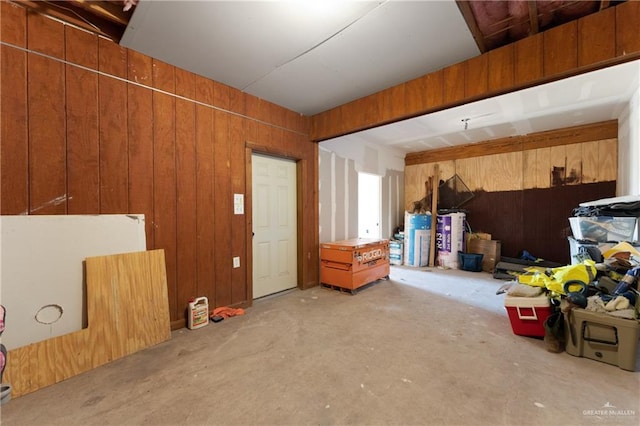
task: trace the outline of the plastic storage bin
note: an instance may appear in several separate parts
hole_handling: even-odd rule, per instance
[[[403,265],[404,249],[404,242],[402,241],[391,240],[389,243],[389,261],[391,265]]]
[[[551,312],[550,302],[547,295],[543,294],[535,297],[519,297],[506,295],[504,303],[509,317],[514,334],[519,335],[535,337],[544,337],[545,333],[544,326],[544,322]]]
[[[458,252],[459,261],[460,269],[467,271],[476,272],[480,272],[483,268],[483,264],[482,262],[484,254],[482,254]]]
[[[607,314],[594,312],[581,309],[572,309],[565,321],[566,352],[574,356],[583,357],[617,366],[622,369],[632,371],[639,371],[637,352],[640,336],[640,323],[636,320],[618,318]]]
[[[593,216],[595,217],[573,217],[569,218],[571,228],[574,238],[578,240],[591,240],[597,242],[618,241],[633,241],[637,222],[637,218],[631,217]]]

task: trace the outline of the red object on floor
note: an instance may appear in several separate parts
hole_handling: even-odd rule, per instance
[[[550,302],[545,294],[535,297],[525,297],[505,296],[505,307],[508,313],[512,328],[514,334],[523,336],[544,337],[545,333],[544,322],[551,312]]]
[[[210,317],[217,316],[222,316],[223,318],[227,318],[232,317],[238,315],[244,315],[245,313],[244,309],[240,308],[223,307],[219,307],[214,309],[211,313]]]

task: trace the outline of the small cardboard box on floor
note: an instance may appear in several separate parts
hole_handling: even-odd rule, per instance
[[[615,365],[622,369],[632,371],[638,371],[640,362],[637,355],[640,336],[640,321],[615,317],[611,315],[575,308],[565,318],[565,328],[566,352],[574,356],[583,357]]]
[[[544,337],[545,333],[544,322],[551,313],[550,301],[545,294],[534,297],[530,297],[512,296],[506,295],[504,303],[509,317],[514,334],[518,335],[534,337]]]

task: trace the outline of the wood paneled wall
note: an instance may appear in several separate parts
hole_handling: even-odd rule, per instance
[[[521,250],[527,249],[537,256],[558,262],[569,263],[568,236],[568,218],[580,202],[615,196],[617,173],[617,120],[497,140],[479,144],[418,153],[408,157],[405,172],[405,209],[411,209],[414,202],[425,197],[425,183],[433,173],[437,163],[440,180],[446,180],[457,174],[475,197],[460,207],[467,210],[467,219],[474,230],[491,233],[494,239],[502,240],[503,256],[518,257]]]
[[[548,82],[623,62],[640,58],[640,2],[629,1],[580,19],[467,60],[315,115],[311,117],[311,140],[319,141],[411,117],[448,108],[481,99]]]
[[[145,213],[147,248],[165,251],[170,312],[173,328],[183,326],[188,298],[207,295],[211,306],[251,305],[250,246],[250,187],[245,156],[253,150],[299,160],[299,215],[299,286],[304,289],[318,284],[317,181],[317,145],[308,139],[309,119],[271,103],[117,45],[108,40],[26,10],[3,0],[0,5],[2,71],[1,84],[2,119],[0,209],[2,215],[25,214],[76,214]],[[233,193],[246,193],[247,215],[233,215]],[[242,268],[231,268],[233,256],[240,256]]]

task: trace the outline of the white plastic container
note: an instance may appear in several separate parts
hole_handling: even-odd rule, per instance
[[[187,327],[192,330],[200,328],[209,324],[209,314],[208,301],[207,297],[200,297],[198,298],[190,300],[188,306],[188,322]]]

